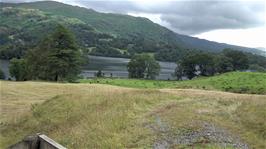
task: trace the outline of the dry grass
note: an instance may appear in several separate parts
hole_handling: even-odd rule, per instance
[[[167,123],[173,127],[173,132],[177,131],[183,128],[191,130],[192,129],[199,129],[192,124],[195,122],[203,122],[201,121],[209,122],[216,125],[226,129],[233,134],[251,146],[251,148],[266,148],[266,119],[265,121],[266,113],[266,95],[239,94],[222,92],[218,91],[209,91],[193,89],[161,89],[160,91],[180,96],[185,100],[180,100],[175,102],[156,109],[155,111],[150,114],[156,117],[160,117]]]
[[[194,98],[200,98],[217,99],[224,99],[224,100],[228,99],[233,100],[231,99],[242,100],[261,100],[265,99],[266,101],[266,95],[247,94],[232,93],[220,91],[213,91],[197,89],[160,89],[161,92],[164,92],[178,95],[179,96],[189,97]]]
[[[2,87],[1,100],[1,109],[5,109],[5,111],[1,110],[2,121],[1,130],[1,147],[5,147],[19,140],[27,135],[39,132],[44,133],[66,146],[70,148],[104,148],[109,147],[118,148],[122,148],[130,146],[136,147],[141,144],[146,146],[150,140],[145,140],[145,138],[138,138],[149,132],[144,130],[141,123],[142,119],[142,115],[155,105],[164,103],[164,100],[174,100],[177,98],[172,95],[161,93],[155,90],[144,91],[135,89],[131,89],[107,85],[71,84],[42,83],[40,82],[1,82]],[[19,110],[13,108],[17,105],[21,105]],[[18,116],[12,115],[15,113],[22,113]]]
[[[133,89],[113,86],[109,85],[91,84],[63,84],[39,82],[15,82],[1,81],[1,123],[0,148],[4,148],[28,135],[39,132],[44,133],[70,149],[71,148],[152,148],[154,141],[162,137],[151,130],[146,126],[153,123],[158,116],[171,127],[173,133],[182,130],[187,130],[196,129],[192,122],[197,121],[206,121],[217,125],[228,130],[248,143],[251,147],[258,148],[264,148],[266,124],[265,118],[266,112],[266,95],[260,95],[238,94],[224,92],[187,89]]]

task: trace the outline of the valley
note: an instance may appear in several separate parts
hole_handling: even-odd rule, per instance
[[[253,2],[235,1],[147,1],[93,1],[76,0],[72,1],[57,0],[53,1],[25,0],[1,0],[0,5],[0,148],[13,149],[14,144],[20,149],[27,144],[37,149],[54,141],[69,149],[205,149],[266,149],[266,58],[265,43],[260,43],[264,37],[262,33],[265,26],[265,9],[260,1]],[[40,143],[48,139],[47,143]]]

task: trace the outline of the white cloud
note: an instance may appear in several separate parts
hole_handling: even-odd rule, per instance
[[[264,27],[257,27],[259,28],[241,29],[230,29],[216,30],[203,33],[193,36],[196,37],[213,41],[224,43],[237,45],[241,46],[252,47],[256,48],[259,47],[266,47],[266,41],[265,43],[266,37],[266,28]]]

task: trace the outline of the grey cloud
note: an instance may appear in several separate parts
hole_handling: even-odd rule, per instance
[[[11,3],[17,3],[28,2],[39,1],[43,1],[41,0],[0,0],[0,2]]]
[[[106,1],[95,0],[91,1],[81,1],[77,2],[79,5],[84,6],[88,8],[91,8],[98,11],[105,12],[121,13],[125,13],[135,11],[140,11],[136,5],[131,1]]]
[[[160,4],[156,5],[156,0],[154,5],[147,5],[147,6],[134,3],[134,1],[80,1],[79,3],[87,7],[90,7],[97,10],[105,12],[126,13],[136,13],[161,14],[161,20],[167,23],[169,28],[176,32],[191,35],[196,34],[217,29],[232,29],[249,28],[261,26],[265,25],[265,8],[264,1],[165,1],[163,5]]]
[[[229,29],[248,28],[262,26],[266,23],[262,17],[264,13],[265,15],[265,10],[263,3],[258,3],[260,2],[254,3],[246,3],[238,1],[239,2],[181,2],[176,2],[172,4],[173,8],[167,12],[163,13],[161,17],[162,20],[168,22],[171,26],[171,28],[177,32],[185,34],[196,34],[216,29]]]
[[[150,1],[150,4],[131,1],[111,0],[90,0],[92,1],[84,0],[57,0],[59,1],[63,1],[66,3],[72,4],[74,3],[81,6],[94,9],[98,11],[104,12],[125,13],[137,13],[156,14],[160,14],[162,22],[166,22],[168,25],[167,27],[178,33],[186,34],[190,35],[197,34],[217,29],[232,29],[249,28],[261,26],[265,25],[265,8],[264,1],[226,1],[228,0],[221,1],[217,0],[213,1],[183,1],[162,1],[157,4],[157,1]],[[24,1],[22,0],[11,0],[14,1]],[[29,0],[23,0],[26,1],[31,1]]]

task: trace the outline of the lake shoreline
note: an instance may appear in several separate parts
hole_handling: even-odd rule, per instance
[[[120,78],[128,78],[127,64],[131,60],[127,58],[103,57],[104,56],[96,56],[88,55],[88,64],[82,67],[82,71],[80,75],[82,78],[87,79],[95,78],[95,73],[96,73],[100,70],[104,73],[105,77]],[[172,62],[159,62],[161,69],[160,73],[156,78],[156,80],[175,80],[175,77],[173,77],[174,71],[176,67],[176,64]],[[11,78],[8,67],[9,67],[9,60],[6,60],[0,59],[1,63],[1,68],[4,72],[6,77],[6,79]]]

